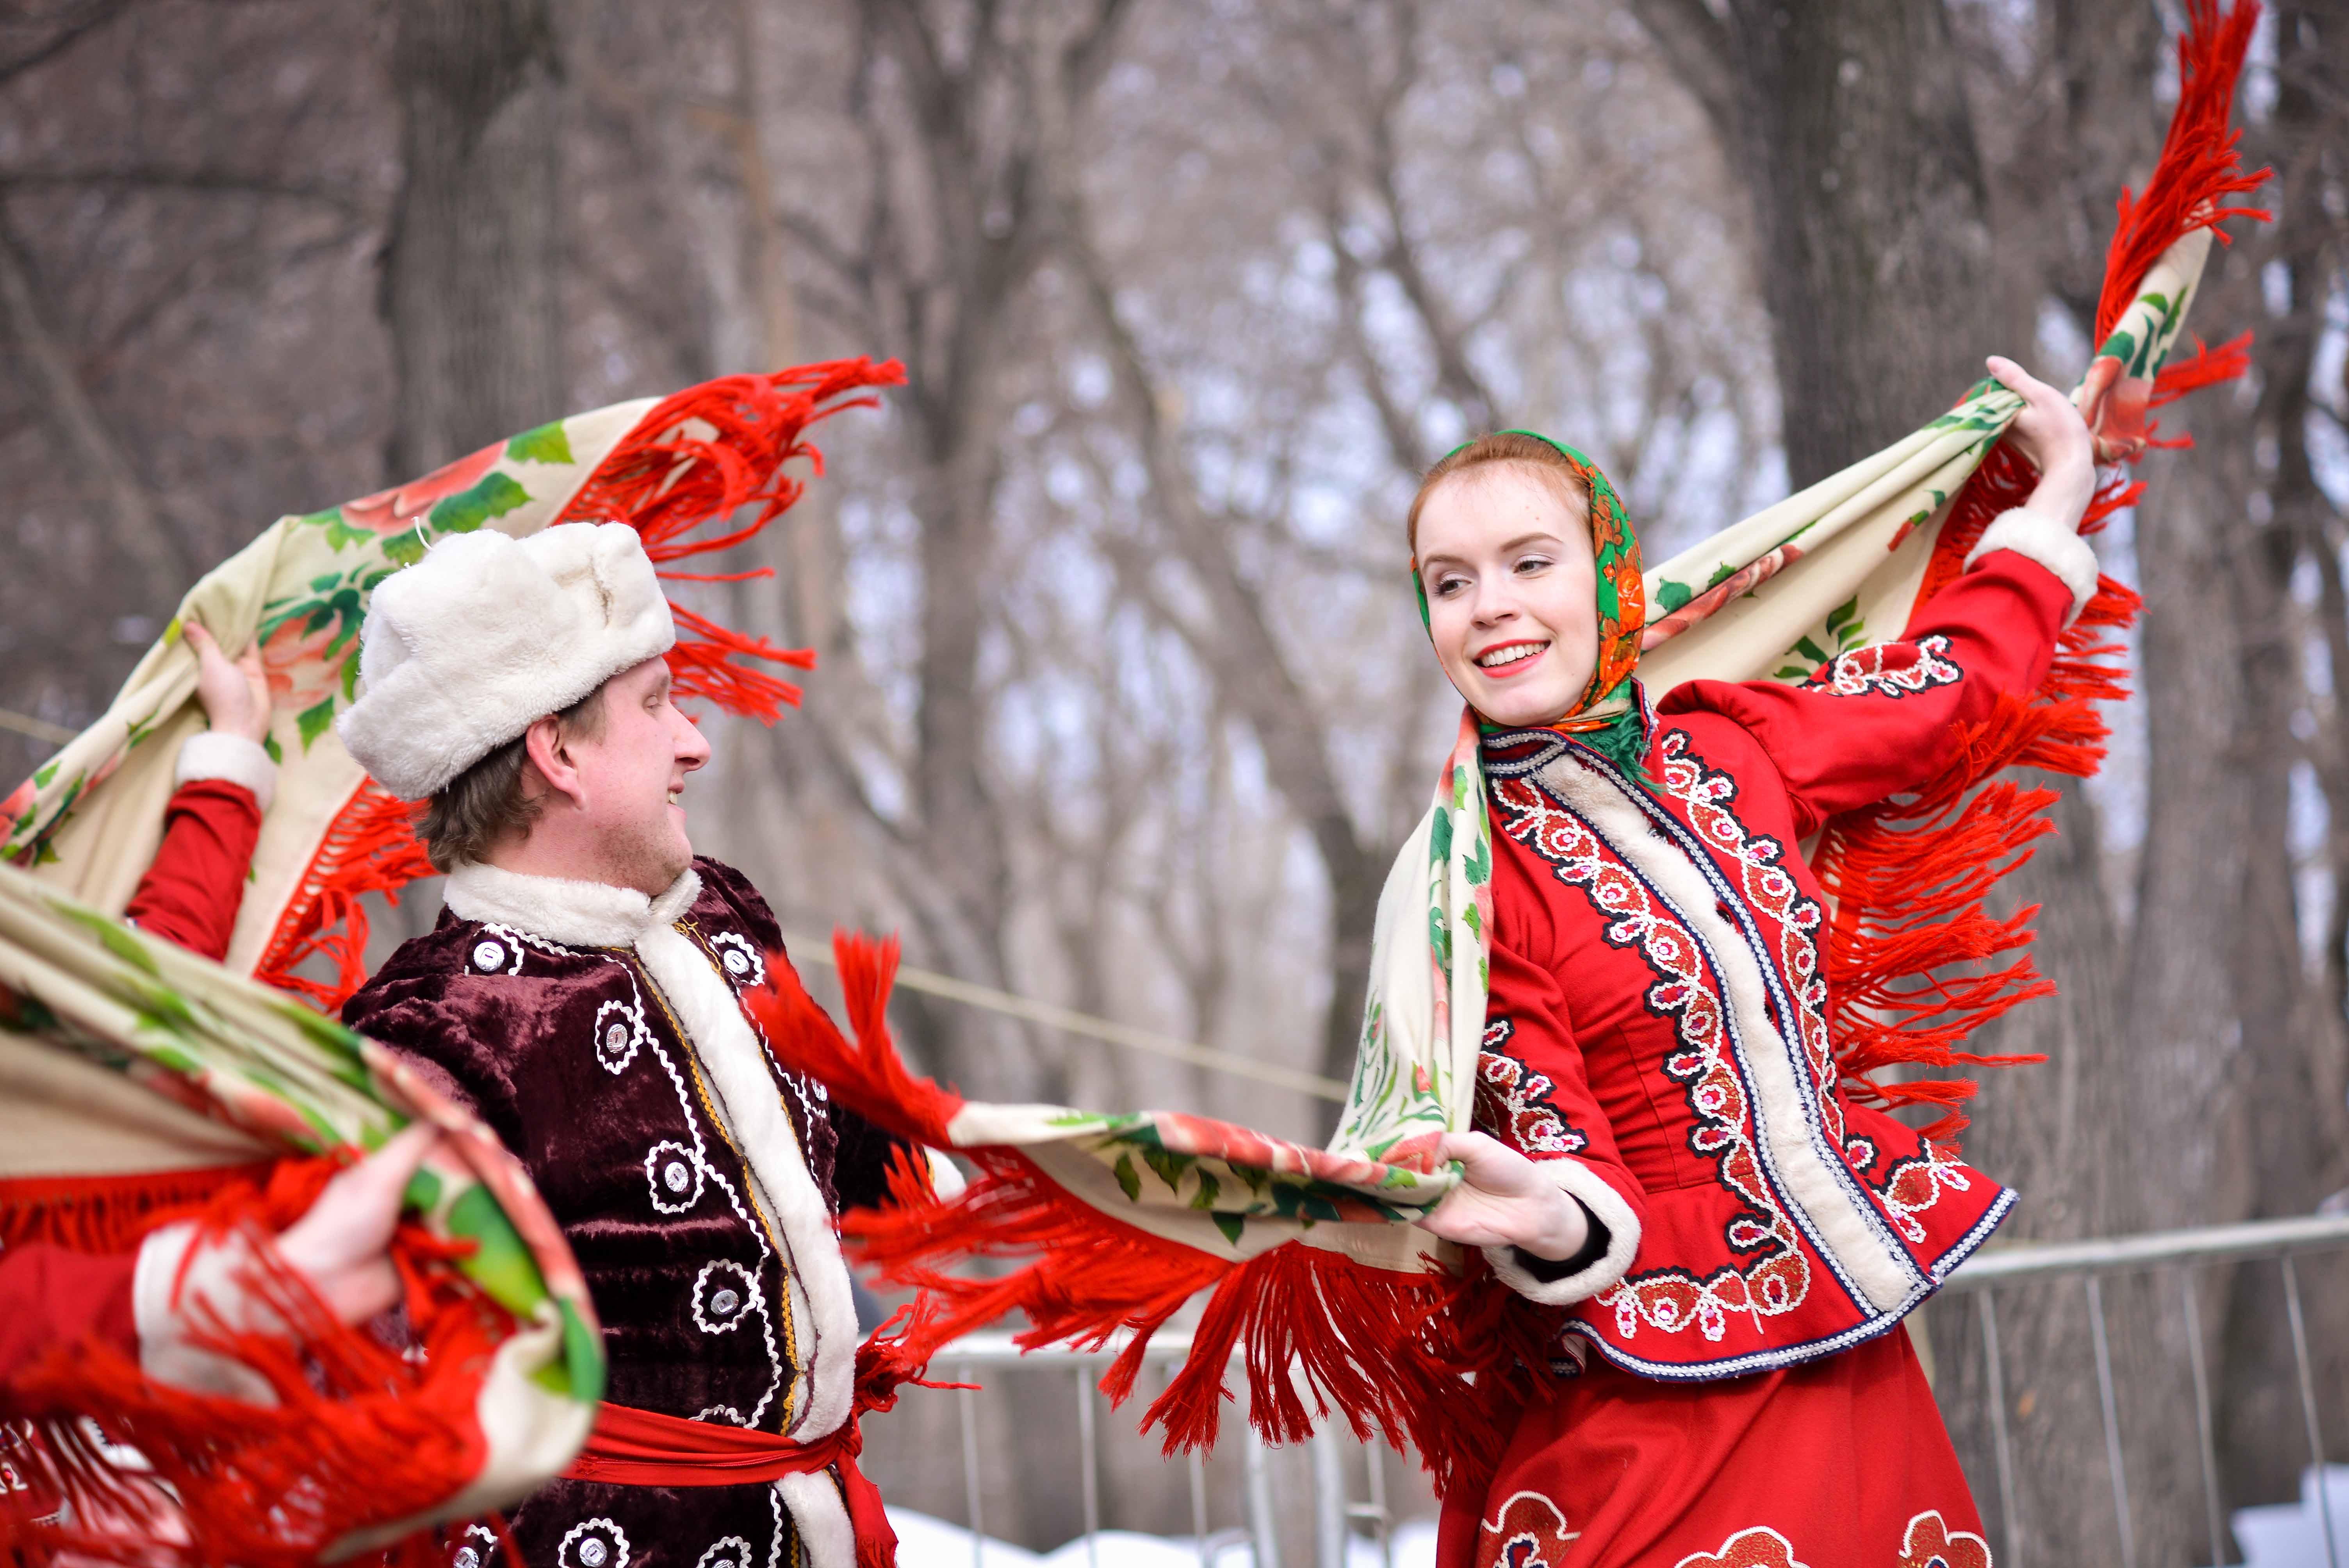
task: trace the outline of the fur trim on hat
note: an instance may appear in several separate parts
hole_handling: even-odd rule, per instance
[[[336,724],[346,747],[379,783],[403,800],[426,799],[493,749],[521,735],[536,720],[577,703],[615,674],[669,650],[675,644],[673,617],[636,531],[624,523],[556,525],[521,541],[488,529],[441,540],[418,563],[386,579],[373,593],[362,636],[360,696]]]

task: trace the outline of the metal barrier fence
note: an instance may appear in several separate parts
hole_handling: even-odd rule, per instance
[[[2349,1568],[2349,1519],[2334,1522],[2326,1488],[2320,1409],[2294,1260],[2306,1253],[2349,1251],[2349,1216],[2269,1221],[2075,1243],[2014,1245],[1980,1253],[1951,1274],[1942,1295],[1973,1295],[1979,1320],[2002,1521],[2014,1520],[2014,1459],[2007,1418],[2004,1373],[1992,1288],[2076,1279],[2083,1284],[2124,1568],[2137,1568],[2102,1280],[2178,1267],[2196,1408],[2200,1468],[2214,1563],[2227,1563],[2227,1527],[2220,1507],[2211,1392],[2192,1270],[2207,1266],[2271,1263],[2281,1270],[2311,1462],[2316,1468],[2328,1568]],[[1087,1562],[1102,1528],[1097,1382],[1118,1346],[1088,1355],[1055,1347],[1021,1354],[1008,1334],[983,1334],[955,1341],[932,1364],[939,1375],[967,1382],[991,1370],[1061,1371],[1071,1378],[1076,1408]],[[1392,1529],[1381,1447],[1367,1449],[1367,1496],[1358,1500],[1347,1491],[1344,1460],[1351,1438],[1328,1430],[1312,1439],[1316,1568],[1345,1568],[1350,1535],[1365,1525],[1390,1568]],[[1237,1536],[1251,1548],[1256,1568],[1280,1568],[1279,1536],[1268,1451],[1243,1422],[1244,1531],[1210,1532],[1206,1466],[1196,1454],[1187,1460],[1193,1538],[1203,1568]],[[977,1568],[986,1536],[986,1509],[980,1480],[978,1390],[957,1391],[967,1515]],[[1144,1365],[1165,1375],[1190,1354],[1190,1335],[1168,1330],[1154,1337]],[[2023,1568],[2015,1541],[1999,1542],[2000,1568]]]
[[[2336,1526],[2323,1477],[2325,1462],[2320,1410],[2294,1259],[2300,1255],[2349,1249],[2349,1216],[2310,1216],[2074,1243],[2022,1245],[1979,1253],[1951,1275],[1943,1294],[1976,1294],[2002,1519],[2014,1519],[2014,1471],[1992,1287],[2076,1277],[2081,1279],[2094,1352],[2101,1416],[2124,1568],[2138,1568],[2118,1417],[2102,1280],[2177,1267],[2196,1410],[2199,1465],[2213,1563],[2228,1563],[2227,1527],[2220,1503],[2211,1392],[2194,1275],[2197,1267],[2273,1262],[2281,1271],[2309,1455],[2319,1479],[2316,1491],[2329,1568],[2345,1568],[2349,1519]],[[2001,1568],[2023,1568],[2016,1542],[2001,1542]]]

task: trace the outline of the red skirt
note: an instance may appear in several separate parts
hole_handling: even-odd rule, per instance
[[[1640,1377],[1592,1357],[1588,1369],[1551,1402],[1527,1409],[1510,1441],[1481,1510],[1472,1519],[1464,1498],[1446,1505],[1438,1559],[1440,1568],[1990,1568],[1992,1559],[1968,1486],[1904,1328],[1804,1367],[1728,1380],[1683,1385]]]

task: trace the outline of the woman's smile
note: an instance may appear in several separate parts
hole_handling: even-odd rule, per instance
[[[1547,639],[1516,639],[1495,645],[1475,655],[1474,663],[1491,679],[1507,679],[1525,673],[1533,668],[1540,655],[1547,651],[1551,645]]]

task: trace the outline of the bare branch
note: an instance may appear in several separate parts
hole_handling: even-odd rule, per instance
[[[1644,4],[1628,8],[1655,45],[1671,71],[1702,108],[1725,150],[1737,146],[1736,76],[1728,30],[1702,0],[1644,0]]]
[[[0,167],[0,189],[52,187],[168,191],[242,194],[316,202],[352,216],[364,215],[365,204],[351,191],[307,182],[289,181],[261,173],[158,164],[132,163],[80,169]]]
[[[129,8],[130,0],[69,0],[47,16],[20,15],[0,23],[0,39],[48,27],[54,29],[0,56],[0,83],[4,83],[57,57],[82,38],[115,21]]]

